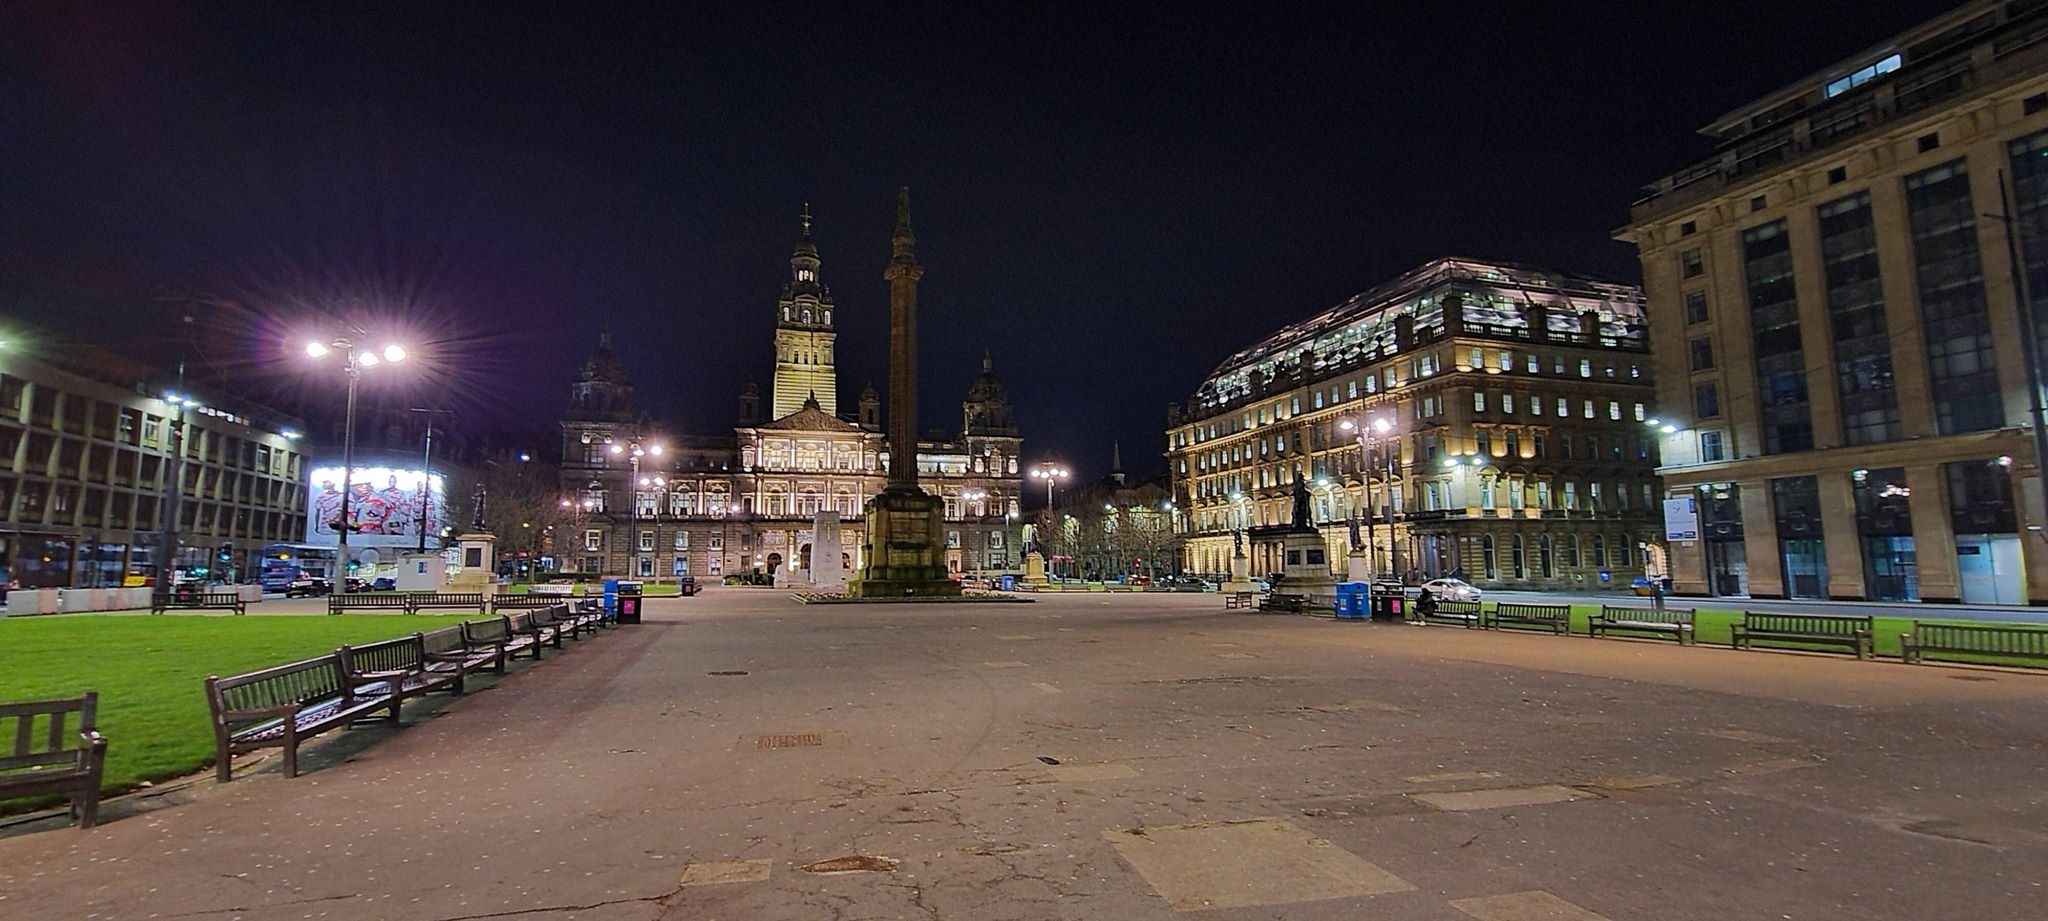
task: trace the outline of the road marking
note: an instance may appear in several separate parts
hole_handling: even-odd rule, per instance
[[[1050,694],[1060,694],[1064,692],[1061,689],[1051,684],[1043,682],[1035,682],[1031,685],[1038,690]]]
[[[1609,921],[1604,917],[1548,892],[1537,890],[1502,895],[1450,901],[1451,906],[1480,921]]]
[[[1723,773],[1738,776],[1753,776],[1773,774],[1793,770],[1820,766],[1820,761],[1804,758],[1780,758],[1740,764],[1723,769]]]
[[[1215,657],[1229,659],[1256,659],[1260,657],[1254,654],[1238,652],[1224,652],[1215,654]]]
[[[986,667],[993,668],[1021,668],[1028,667],[1028,663],[1021,661],[1009,660],[1007,661],[992,661],[983,663]]]
[[[1442,810],[1455,812],[1550,804],[1590,798],[1591,794],[1560,785],[1550,784],[1526,787],[1408,794],[1411,798]]]
[[[765,881],[770,878],[772,862],[769,858],[737,861],[691,863],[684,867],[678,883],[682,886],[717,885],[722,884]]]
[[[1412,890],[1413,885],[1328,841],[1282,819],[1268,818],[1237,822],[1104,830],[1103,834],[1122,858],[1177,912],[1235,908],[1375,895]]]

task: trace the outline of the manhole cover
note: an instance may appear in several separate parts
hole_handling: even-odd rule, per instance
[[[746,676],[750,672],[743,670],[725,670],[721,671],[714,671],[707,673],[711,676],[718,676],[722,677],[729,676]]]
[[[862,872],[891,872],[899,865],[899,860],[881,856],[856,855],[818,861],[801,866],[804,872],[827,874]]]
[[[758,748],[767,749],[822,746],[822,737],[818,734],[784,734],[757,737],[756,743]]]

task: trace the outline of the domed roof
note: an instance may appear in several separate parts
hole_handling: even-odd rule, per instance
[[[611,347],[611,334],[608,327],[601,333],[598,347],[591,352],[583,364],[579,377],[580,381],[619,384],[628,384],[628,375],[625,367]]]
[[[995,402],[1007,403],[1007,389],[992,370],[992,359],[985,354],[982,373],[973,381],[967,392],[966,401],[972,403]]]

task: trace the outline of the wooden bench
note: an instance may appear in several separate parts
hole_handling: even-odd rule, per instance
[[[1866,615],[1836,615],[1763,613],[1744,611],[1742,623],[1733,626],[1731,632],[1731,647],[1738,649],[1749,649],[1755,641],[1782,644],[1802,644],[1806,646],[1837,646],[1855,654],[1860,659],[1868,659],[1871,655],[1873,617]]]
[[[95,827],[107,741],[96,729],[96,692],[87,691],[81,698],[0,703],[0,740],[12,738],[12,747],[0,747],[0,768],[0,800],[29,796],[62,795],[68,798],[71,814],[82,829]],[[69,713],[79,714],[75,732],[66,730]]]
[[[433,609],[473,609],[481,612],[487,610],[486,596],[482,593],[413,592],[406,594],[410,612]]]
[[[438,689],[459,693],[460,671],[432,670],[421,635],[415,633],[408,636],[358,645],[343,645],[336,650],[350,681],[361,691],[373,693],[381,683],[396,700],[391,711],[392,719],[398,720],[404,699],[422,696]]]
[[[236,615],[246,614],[246,603],[236,591],[218,592],[159,593],[151,595],[151,614],[160,614],[170,609],[189,610],[232,610]]]
[[[1497,602],[1492,611],[1482,616],[1481,627],[1488,629],[1542,629],[1561,635],[1569,633],[1570,605],[1528,604]]]
[[[1291,613],[1302,613],[1305,609],[1307,601],[1306,595],[1276,593],[1267,594],[1258,604],[1258,610]]]
[[[1676,640],[1682,645],[1691,645],[1694,641],[1695,611],[1689,608],[1668,608],[1661,609],[1603,605],[1599,613],[1589,619],[1588,630],[1590,636],[1601,637],[1612,633],[1668,637]]]
[[[1474,601],[1435,601],[1432,607],[1425,611],[1424,607],[1412,600],[1405,602],[1410,621],[1422,624],[1455,624],[1470,628],[1482,627],[1481,603]]]
[[[1907,663],[1923,663],[1931,653],[1934,657],[1973,657],[1993,656],[2033,661],[2048,666],[2048,629],[2033,626],[1938,623],[1915,620],[1910,631],[1901,636],[1902,660]]]
[[[352,682],[339,656],[332,654],[226,678],[208,676],[204,682],[216,741],[217,779],[224,783],[231,780],[233,755],[266,747],[283,747],[285,776],[296,777],[298,750],[301,741],[333,728],[351,726],[356,721],[383,711],[397,718],[399,701],[388,682]]]
[[[328,595],[329,615],[337,615],[352,610],[399,610],[409,613],[413,611],[409,597],[401,594],[385,593],[337,593]]]
[[[426,660],[427,671],[452,673],[455,677],[453,691],[457,696],[466,693],[466,678],[471,673],[487,669],[502,676],[506,671],[506,656],[503,648],[495,645],[471,646],[465,642],[461,625],[420,634],[421,644]]]
[[[1239,592],[1224,592],[1225,609],[1248,609],[1254,606],[1254,593],[1246,591]]]
[[[528,624],[518,631],[513,628],[513,615],[500,615],[495,617],[474,621],[466,621],[459,625],[466,650],[473,652],[488,647],[496,650],[501,658],[515,658],[522,652],[530,652],[530,658],[539,659],[541,654],[535,631]]]
[[[491,598],[488,612],[493,614],[503,611],[513,611],[547,607],[567,603],[571,600],[567,596],[524,594],[499,594]]]
[[[572,611],[568,605],[564,604],[528,611],[527,615],[535,627],[553,629],[556,633],[558,649],[560,636],[566,635],[571,639],[580,640],[585,631],[595,632],[594,619],[582,614]]]

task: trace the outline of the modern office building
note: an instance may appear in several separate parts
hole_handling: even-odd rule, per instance
[[[0,347],[0,572],[24,588],[117,586],[157,577],[164,516],[176,470],[182,469],[182,492],[177,503],[178,569],[240,579],[252,575],[263,545],[303,539],[306,507],[305,460],[296,441],[299,421],[222,395],[174,390],[173,376],[97,348],[11,339]]]
[[[1728,113],[1705,127],[1715,153],[1652,184],[1617,237],[1640,249],[1662,414],[1672,430],[1661,449],[1675,588],[1680,594],[2013,603],[2048,597],[2040,475],[2028,419],[2039,398],[2039,347],[2048,281],[2048,4],[1975,1]]]
[[[1622,588],[1641,573],[1646,547],[1655,537],[1651,387],[1641,295],[1635,287],[1506,264],[1442,258],[1281,330],[1222,362],[1183,407],[1169,408],[1168,447],[1176,508],[1182,509],[1185,571],[1221,574],[1241,546],[1254,576],[1282,571],[1281,534],[1291,525],[1293,484],[1305,477],[1333,573],[1343,575],[1354,528],[1370,546],[1372,575],[1461,576],[1481,586],[1509,588]]]

